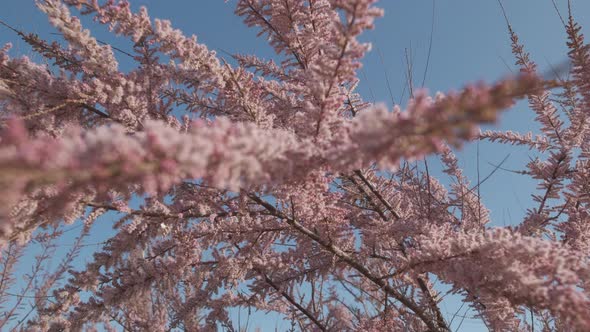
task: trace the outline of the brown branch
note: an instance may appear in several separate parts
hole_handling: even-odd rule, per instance
[[[435,295],[432,294],[426,282],[423,278],[418,276],[416,280],[422,292],[425,296],[430,304],[431,309],[436,317],[438,326],[444,330],[449,330],[449,329],[435,299]],[[361,170],[355,170],[354,172],[377,198],[396,219],[401,219],[400,215],[363,174]],[[398,244],[404,257],[408,258],[408,255],[405,246],[403,242]],[[370,202],[375,206],[377,206],[372,200],[372,199],[359,185],[359,189],[363,191]],[[379,213],[380,217],[385,221],[389,221],[388,220],[383,213]]]
[[[276,284],[262,271],[255,269],[258,273],[262,275],[266,283],[268,284],[280,294],[291,304],[294,306],[307,317],[322,331],[329,331],[315,316],[302,306],[292,297],[286,292],[280,289],[280,287]]]
[[[426,325],[432,331],[449,331],[448,327],[438,326],[430,320],[430,318],[418,305],[391,286],[386,282],[373,274],[369,269],[352,257],[352,256],[333,244],[332,242],[328,242],[296,220],[288,217],[278,210],[272,205],[253,194],[248,194],[249,198],[262,206],[273,215],[284,220],[296,230],[317,243],[326,250],[342,260],[344,262],[381,288],[386,293],[394,298],[416,314]]]

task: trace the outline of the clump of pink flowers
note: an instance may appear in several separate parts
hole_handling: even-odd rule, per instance
[[[186,36],[168,21],[149,18],[146,7],[134,13],[126,0],[37,0],[37,4],[65,40],[63,46],[19,31],[19,35],[52,66],[9,56],[10,44],[0,48],[0,228],[1,262],[0,299],[8,309],[0,319],[0,326],[17,330],[70,331],[97,329],[139,331],[239,330],[231,312],[244,309],[273,313],[301,331],[451,331],[450,318],[440,307],[443,295],[432,280],[443,282],[469,306],[491,331],[590,331],[590,196],[590,124],[590,52],[571,14],[566,24],[572,69],[568,80],[544,81],[510,26],[512,49],[522,73],[491,84],[472,84],[459,91],[431,97],[418,91],[404,108],[368,104],[355,92],[361,60],[370,47],[357,39],[382,13],[373,0],[237,0],[235,13],[267,40],[282,61],[268,61],[253,55],[236,55],[232,65],[192,37]],[[527,146],[540,152],[523,173],[539,182],[534,204],[517,227],[489,227],[488,211],[459,167],[452,150],[475,138]],[[527,98],[541,125],[541,134],[479,131],[479,125],[491,123],[517,99]],[[115,34],[131,39],[136,68],[121,72],[113,48],[95,39],[72,12],[91,16]],[[95,223],[111,222],[115,232],[103,241],[84,267],[72,265]],[[81,225],[82,231],[60,265],[50,273],[41,267],[64,235],[63,224]],[[21,293],[12,292],[17,263],[26,247],[35,245],[42,249]],[[432,155],[439,156],[454,184],[447,186],[412,165],[412,161]],[[30,312],[20,310],[27,299],[35,305]]]

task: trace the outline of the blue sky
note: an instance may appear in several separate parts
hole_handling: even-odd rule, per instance
[[[515,69],[505,22],[497,0],[438,0],[435,7],[431,54],[425,85],[431,92],[458,89],[466,83],[480,80],[493,81],[508,74]],[[405,83],[405,52],[412,54],[415,85],[421,86],[429,46],[433,4],[431,0],[382,0],[379,4],[385,11],[385,16],[377,21],[375,30],[364,34],[362,39],[373,43],[373,51],[365,57],[359,90],[367,101],[392,103],[386,77],[388,78],[394,101],[406,103],[407,97],[401,98]],[[134,8],[146,4],[152,17],[171,19],[174,26],[189,34],[194,34],[212,49],[234,53],[256,54],[263,57],[272,57],[272,51],[261,38],[256,38],[256,31],[245,27],[240,18],[233,15],[235,1],[209,0],[153,0],[131,1]],[[551,0],[505,0],[505,7],[514,29],[543,72],[549,72],[551,67],[563,64],[566,60],[565,33]],[[536,184],[521,176],[498,170],[481,188],[484,201],[491,210],[494,225],[514,224],[521,219],[526,209],[533,206],[529,194]],[[56,39],[45,17],[35,8],[33,0],[1,0],[0,19],[24,31],[36,33],[48,39]],[[482,178],[494,169],[488,163],[498,163],[510,153],[504,167],[511,169],[522,169],[532,154],[525,149],[480,143],[480,173]],[[496,128],[526,131],[538,128],[531,121],[533,116],[524,103],[520,103],[503,116]],[[458,154],[466,173],[475,183],[477,171],[477,144],[470,144]],[[6,28],[0,26],[0,45],[10,42],[14,43],[13,54],[27,54],[35,58],[28,47]],[[583,27],[590,26],[590,0],[573,0],[574,16]],[[100,26],[93,35],[123,49],[127,44],[123,39],[115,39]],[[461,330],[477,330],[477,324],[466,321]],[[562,13],[566,15],[566,0],[555,0]],[[123,70],[126,65],[124,57],[120,57]],[[432,159],[435,171],[439,163]]]

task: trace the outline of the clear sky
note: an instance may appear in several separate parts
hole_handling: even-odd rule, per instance
[[[435,4],[431,54],[424,86],[433,92],[459,88],[466,83],[481,80],[492,81],[508,74],[515,69],[505,22],[497,0],[437,0]],[[362,39],[373,43],[373,50],[365,59],[359,89],[366,100],[391,104],[392,98],[403,105],[407,99],[407,92],[403,95],[406,69],[405,54],[409,54],[412,60],[415,87],[421,86],[429,47],[433,15],[433,0],[381,0],[379,4],[385,11],[385,16],[377,21],[376,29],[365,34]],[[263,39],[256,37],[256,31],[245,27],[240,18],[233,14],[235,0],[225,2],[221,0],[131,0],[133,7],[147,6],[152,17],[171,19],[174,26],[189,34],[195,34],[201,42],[220,52],[255,54],[268,58],[274,55]],[[507,13],[515,31],[543,72],[551,73],[551,66],[559,67],[566,61],[565,32],[551,0],[504,0]],[[493,223],[497,225],[513,224],[521,219],[526,209],[532,207],[529,195],[535,184],[522,176],[498,170],[481,188],[483,199],[492,212]],[[48,39],[56,39],[45,17],[35,8],[33,0],[0,0],[0,19],[24,31],[37,33]],[[479,147],[481,179],[494,169],[489,163],[497,164],[510,153],[503,167],[511,169],[522,169],[531,155],[527,150],[481,143]],[[503,116],[497,128],[527,131],[536,129],[531,123],[533,116],[524,103],[518,103],[514,109]],[[471,144],[458,154],[467,174],[476,182],[477,166],[477,144]],[[9,41],[13,43],[13,55],[27,54],[35,58],[28,47],[6,28],[0,26],[0,46]],[[574,15],[587,32],[590,24],[590,0],[572,0]],[[128,44],[123,39],[115,39],[101,26],[94,34],[98,38],[124,49]],[[474,331],[482,327],[466,320],[461,328],[465,331]],[[566,15],[566,0],[555,0],[562,14]],[[121,56],[123,70],[129,65]],[[439,162],[431,160],[435,171]]]

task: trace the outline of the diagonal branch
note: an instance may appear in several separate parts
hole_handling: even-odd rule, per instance
[[[425,312],[417,304],[394,288],[390,286],[387,282],[375,275],[367,268],[353,257],[332,243],[327,241],[295,219],[288,217],[278,210],[272,205],[253,194],[249,194],[248,197],[266,209],[270,213],[276,217],[285,221],[297,231],[319,244],[320,246],[340,259],[352,268],[381,288],[386,293],[394,298],[416,314],[426,325],[430,331],[449,331],[448,327],[444,326],[437,326]]]

